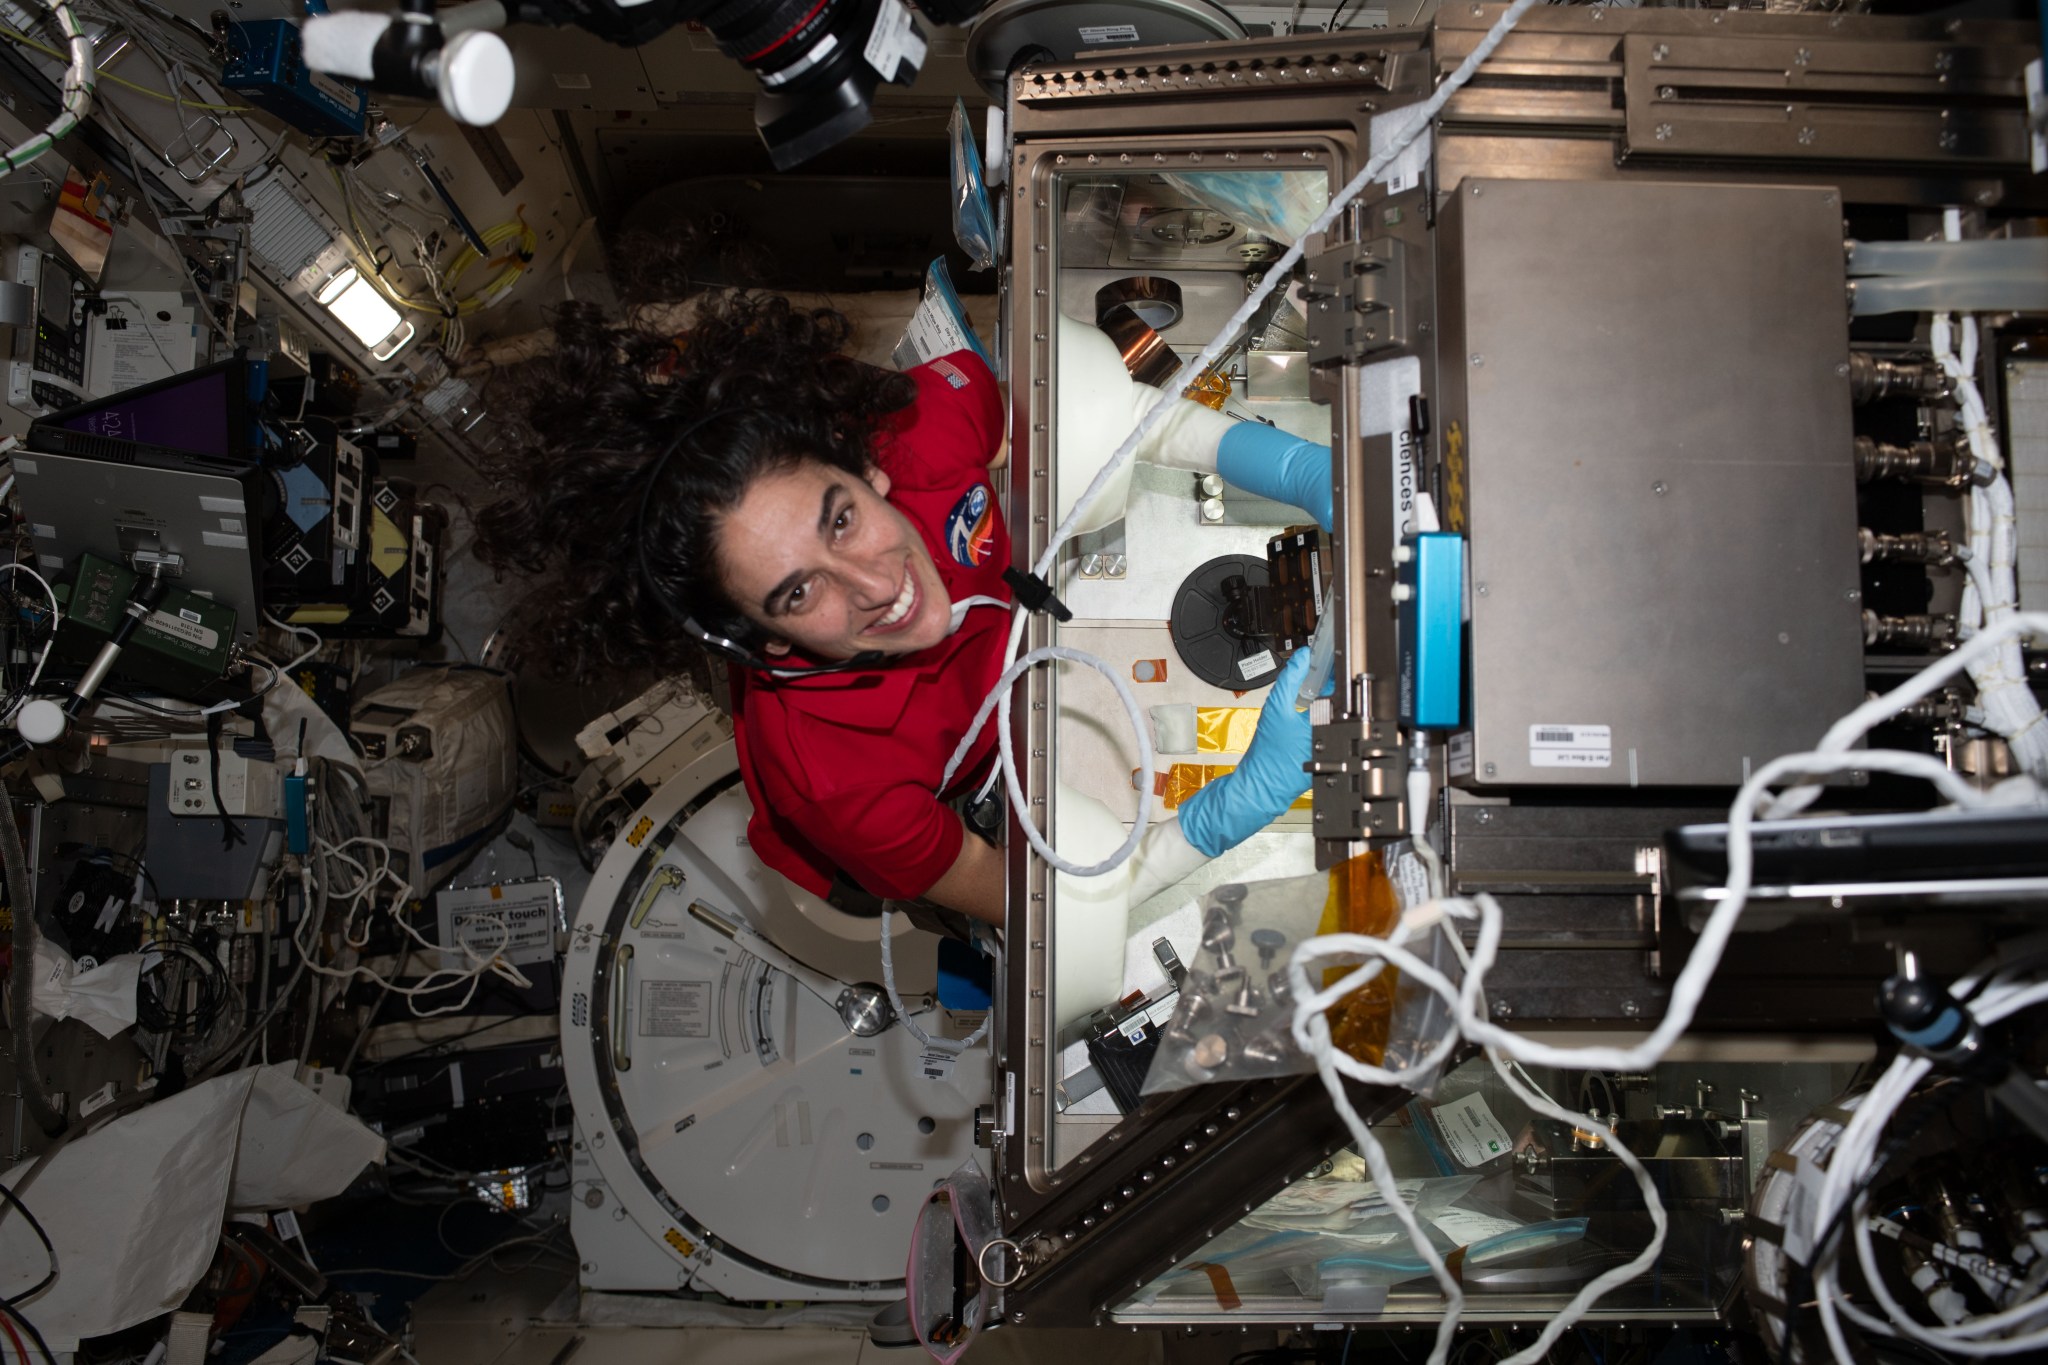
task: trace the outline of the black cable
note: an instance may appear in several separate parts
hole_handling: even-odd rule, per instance
[[[0,1195],[12,1209],[18,1210],[28,1223],[43,1247],[48,1263],[46,1273],[34,1286],[14,1296],[0,1299],[0,1307],[11,1309],[17,1304],[37,1296],[55,1280],[57,1273],[57,1258],[52,1241],[43,1226],[33,1213],[6,1184],[0,1182]],[[4,1218],[4,1211],[0,1211],[0,1218]]]
[[[54,1355],[41,1333],[29,1319],[10,1301],[0,1301],[0,1306],[30,1337],[48,1365],[58,1365]]]
[[[239,826],[228,812],[226,802],[222,799],[219,776],[220,747],[225,723],[225,712],[216,712],[206,718],[207,726],[209,777],[212,797],[216,806],[223,835],[222,848],[227,851],[246,840]]]
[[[215,958],[195,945],[181,940],[160,939],[144,944],[139,951],[146,955],[154,951],[161,954],[159,961],[144,969],[140,980],[147,981],[174,958],[193,962],[201,968],[201,996],[190,1008],[173,1004],[162,990],[155,987],[137,992],[138,1021],[150,1032],[164,1034],[187,1032],[203,1034],[212,1026],[225,1006],[231,987],[225,970]]]
[[[34,949],[38,928],[27,872],[27,858],[16,822],[11,793],[4,780],[0,780],[0,863],[4,863],[5,883],[12,914],[12,963],[9,987],[8,1014],[19,1094],[32,1120],[52,1138],[65,1131],[68,1119],[49,1099],[35,1058],[33,1020]]]

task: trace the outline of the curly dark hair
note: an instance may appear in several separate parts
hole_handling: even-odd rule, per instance
[[[876,424],[915,397],[911,379],[860,363],[844,353],[853,325],[834,310],[801,311],[779,296],[722,290],[706,294],[686,336],[670,337],[613,322],[591,304],[566,304],[553,317],[557,349],[522,378],[528,439],[491,469],[498,497],[478,512],[478,554],[492,568],[531,576],[536,584],[515,619],[526,657],[572,678],[587,679],[601,668],[685,669],[696,661],[698,646],[681,631],[662,594],[715,632],[745,643],[758,634],[725,594],[718,580],[714,550],[717,527],[754,479],[813,459],[857,475],[869,469]],[[650,467],[686,428],[713,413],[668,459],[656,486],[649,486]],[[646,573],[637,531],[645,498]]]

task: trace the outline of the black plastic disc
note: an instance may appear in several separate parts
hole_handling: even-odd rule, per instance
[[[1247,555],[1225,555],[1202,564],[1187,577],[1176,594],[1169,623],[1170,634],[1180,658],[1192,673],[1212,686],[1240,692],[1267,685],[1278,671],[1279,661],[1272,655],[1272,639],[1246,634],[1234,618],[1223,584],[1239,576],[1251,587],[1267,586],[1271,579],[1265,559]],[[1251,672],[1244,671],[1246,662],[1251,660]]]

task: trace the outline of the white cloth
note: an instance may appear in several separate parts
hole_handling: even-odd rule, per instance
[[[79,1339],[118,1331],[175,1308],[198,1282],[212,1259],[227,1208],[271,1209],[337,1195],[383,1150],[383,1140],[294,1081],[289,1063],[224,1075],[134,1111],[62,1147],[27,1188],[20,1187],[27,1163],[6,1176],[55,1243],[58,1276],[46,1291],[23,1305],[55,1351],[74,1350]],[[41,1278],[49,1262],[26,1220],[11,1212],[0,1219],[0,1294],[17,1295]]]

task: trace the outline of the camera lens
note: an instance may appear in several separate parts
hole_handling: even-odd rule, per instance
[[[725,0],[706,9],[701,18],[723,53],[755,72],[763,88],[755,107],[756,125],[777,169],[788,169],[847,138],[871,122],[870,101],[884,79],[907,85],[915,78],[926,52],[925,38],[901,0]]]

